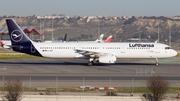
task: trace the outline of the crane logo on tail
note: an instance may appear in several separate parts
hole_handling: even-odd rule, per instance
[[[14,42],[18,42],[22,40],[23,36],[24,35],[20,32],[22,31],[16,30],[14,30],[11,34],[11,38]]]

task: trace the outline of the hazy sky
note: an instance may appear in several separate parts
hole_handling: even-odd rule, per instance
[[[97,16],[99,12],[103,16],[162,16],[173,16],[180,15],[180,0],[0,0],[0,16],[7,15],[7,16],[11,15],[22,16],[26,16],[35,14],[36,15],[45,15],[60,14],[64,14],[67,16],[73,15],[90,16]]]

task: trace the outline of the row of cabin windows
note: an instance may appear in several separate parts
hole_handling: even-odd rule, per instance
[[[82,49],[99,49],[99,47],[82,47]]]
[[[75,47],[40,47],[40,49],[75,49]]]
[[[120,49],[120,47],[102,47],[102,49]],[[82,49],[101,49],[98,47],[82,47]]]
[[[75,47],[40,47],[40,49],[75,49]],[[120,49],[120,47],[102,47],[102,49]],[[98,47],[82,47],[82,49],[101,49]],[[150,49],[150,47],[142,48],[136,48],[130,47],[132,48],[126,48],[129,49]],[[169,47],[168,48],[169,50]]]
[[[40,49],[75,49],[75,47],[40,47]],[[99,47],[82,47],[82,49],[101,49]],[[103,47],[102,49],[120,49],[120,47]]]
[[[106,47],[106,49],[120,49],[120,47]],[[104,50],[104,47],[103,48]]]

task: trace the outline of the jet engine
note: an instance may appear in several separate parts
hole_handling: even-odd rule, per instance
[[[104,56],[100,56],[99,58],[99,62],[102,63],[115,63],[116,61],[116,56],[112,55],[106,55]]]

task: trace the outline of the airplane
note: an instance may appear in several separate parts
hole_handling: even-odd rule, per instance
[[[102,42],[102,41],[104,34],[101,34],[97,40],[94,42]]]
[[[62,41],[64,41],[62,42],[66,41],[67,35],[66,33]]]
[[[104,42],[106,43],[111,41],[112,37],[112,35],[110,35]]]
[[[10,48],[11,44],[11,41],[9,40],[0,40],[1,45],[2,47],[7,49],[11,49],[11,46]]]
[[[0,39],[1,46],[3,46],[4,45],[2,41]]]
[[[115,63],[118,57],[119,58],[152,58],[156,59],[156,65],[158,65],[158,58],[164,58],[173,57],[177,55],[177,52],[174,50],[169,46],[165,44],[159,43],[141,43],[119,42],[113,43],[115,42],[105,43],[77,43],[41,43],[33,42],[22,30],[12,19],[6,19],[6,21],[9,33],[10,39],[12,43],[12,49],[19,52],[26,53],[32,55],[44,57],[49,58],[73,58],[88,59],[88,66],[92,66],[94,62],[105,63],[110,63],[108,64]],[[18,37],[14,37],[15,33]]]

